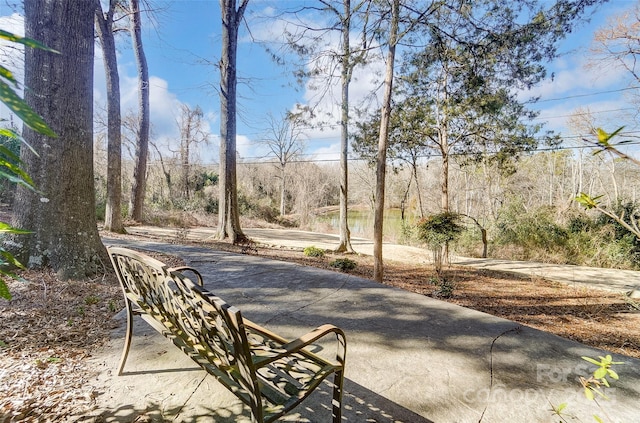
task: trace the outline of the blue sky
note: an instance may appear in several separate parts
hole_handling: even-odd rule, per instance
[[[155,138],[168,141],[176,138],[178,133],[176,121],[180,104],[199,105],[205,113],[208,128],[213,135],[211,145],[202,149],[200,159],[203,163],[216,162],[218,153],[219,99],[216,91],[219,80],[216,64],[220,56],[221,47],[219,2],[215,0],[177,1],[155,2],[163,7],[153,21],[145,20],[143,34],[151,78],[151,116]],[[602,7],[589,24],[581,27],[562,44],[561,50],[567,53],[549,66],[555,76],[534,89],[531,94],[540,96],[542,101],[537,105],[542,111],[540,120],[548,122],[547,128],[566,133],[566,118],[578,107],[589,107],[597,118],[605,119],[614,115],[611,111],[630,107],[622,92],[605,93],[628,86],[628,78],[624,73],[614,69],[585,70],[583,66],[586,52],[594,30],[604,24],[608,17],[634,5],[635,1],[614,0]],[[255,143],[265,132],[265,118],[268,112],[278,116],[298,103],[306,104],[315,94],[306,87],[297,86],[287,75],[287,70],[273,63],[263,46],[251,42],[247,29],[242,27],[238,58],[238,74],[243,82],[239,87],[238,150],[244,160],[254,160],[263,154]],[[136,67],[128,37],[122,37],[119,43],[119,59],[123,111],[136,109]],[[275,4],[293,5],[292,1],[251,0],[247,12],[252,37],[260,39],[275,37],[282,23],[256,18],[269,14]],[[305,152],[319,160],[335,159],[339,150],[339,129],[326,128],[322,131],[308,130]],[[373,64],[367,70],[360,70],[352,84],[352,98],[355,102],[373,88],[369,74],[382,66]],[[96,104],[103,104],[105,97],[104,79],[101,54],[96,56],[95,95]],[[13,13],[3,2],[0,6],[0,26],[12,29],[5,17]],[[337,109],[328,99],[319,108],[335,115]]]

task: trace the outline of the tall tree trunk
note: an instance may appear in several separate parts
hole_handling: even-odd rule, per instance
[[[135,221],[142,221],[143,215],[143,210],[146,187],[146,172],[148,153],[150,130],[149,79],[148,67],[142,43],[141,28],[141,20],[139,4],[139,0],[130,0],[131,26],[130,30],[132,37],[134,52],[138,68],[138,92],[139,100],[138,123],[135,164],[129,209],[129,217]]]
[[[286,213],[286,184],[285,175],[286,177],[285,168],[286,164],[281,164],[281,175],[282,181],[281,188],[280,209],[280,216],[284,216]]]
[[[424,210],[422,198],[421,194],[421,190],[418,177],[418,167],[417,158],[414,156],[412,159],[412,170],[415,181],[415,183],[417,195],[419,207],[420,215],[421,218],[424,218]]]
[[[374,279],[379,282],[382,282],[384,274],[382,250],[385,185],[386,175],[386,160],[388,143],[389,123],[391,111],[391,101],[394,73],[395,52],[398,37],[400,0],[393,0],[392,6],[391,25],[389,39],[389,48],[387,58],[384,88],[383,107],[382,105],[376,168],[376,192],[374,216]]]
[[[343,48],[341,64],[342,68],[341,73],[341,152],[340,167],[341,171],[340,194],[340,212],[339,221],[340,243],[335,252],[344,252],[353,253],[354,251],[350,239],[350,231],[348,225],[348,151],[349,133],[348,129],[349,121],[349,87],[353,70],[350,46],[350,33],[351,9],[350,0],[344,0],[344,21],[342,27],[342,38]]]
[[[218,238],[223,239],[229,237],[233,243],[245,241],[246,237],[243,233],[240,226],[237,193],[236,166],[236,93],[237,80],[236,69],[238,28],[249,0],[242,0],[240,6],[236,10],[236,0],[220,0],[222,20],[222,52],[220,66],[221,79],[220,86],[221,113],[220,132],[220,163],[219,176],[220,180]]]
[[[95,17],[97,33],[101,43],[106,77],[107,99],[107,113],[108,117],[107,130],[108,145],[107,150],[107,183],[106,206],[104,229],[112,232],[125,233],[122,216],[121,151],[121,120],[119,75],[117,65],[117,59],[113,29],[113,16],[117,0],[110,0],[108,12],[103,13],[100,1],[95,0]]]
[[[24,4],[26,37],[36,39],[61,53],[56,54],[33,48],[25,48],[25,86],[30,87],[25,92],[25,102],[45,119],[60,138],[52,139],[25,127],[23,133],[24,138],[40,155],[23,148],[20,155],[25,169],[32,177],[39,193],[19,187],[16,195],[14,225],[32,230],[32,234],[13,239],[14,254],[23,264],[36,268],[51,266],[61,279],[81,278],[103,269],[108,262],[107,254],[98,234],[95,210],[93,155],[93,90],[94,22],[95,5],[93,1],[59,0],[25,0]]]
[[[191,110],[187,109],[186,108],[185,115],[186,122],[183,122],[182,135],[182,139],[180,151],[181,159],[181,168],[182,190],[182,196],[184,200],[189,200],[190,194],[189,185],[190,163],[190,146],[192,139],[192,126],[193,116]]]
[[[450,158],[448,148],[442,150],[442,161],[441,184],[441,208],[442,212],[449,212],[450,208],[449,203],[449,164],[450,164],[449,160]],[[446,140],[446,132],[443,139]]]

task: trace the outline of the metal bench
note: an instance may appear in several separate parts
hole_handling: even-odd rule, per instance
[[[160,261],[146,255],[125,248],[108,247],[109,255],[123,290],[127,313],[127,327],[124,347],[117,375],[122,375],[131,344],[133,325],[133,315],[139,315],[155,329],[171,340],[179,348],[250,407],[252,422],[273,422],[290,411],[304,400],[330,375],[334,374],[332,409],[333,423],[341,421],[341,409],[346,349],[346,340],[342,330],[332,325],[323,325],[297,339],[289,341],[242,317],[240,310],[232,306],[203,288],[202,278],[199,272],[191,267],[170,268]],[[338,349],[335,360],[323,358],[306,349],[313,343],[328,334],[336,335]],[[197,280],[197,285],[184,275],[191,271]]]

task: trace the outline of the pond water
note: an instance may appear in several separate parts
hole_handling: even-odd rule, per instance
[[[369,210],[348,210],[348,224],[352,236],[371,238],[373,237],[374,217],[373,211]],[[383,233],[384,240],[396,240],[400,238],[402,234],[402,222],[400,209],[389,209],[384,212]],[[336,211],[323,214],[317,217],[318,222],[326,223],[337,233],[339,230],[339,211]],[[413,225],[418,219],[410,214],[407,218],[407,223]]]

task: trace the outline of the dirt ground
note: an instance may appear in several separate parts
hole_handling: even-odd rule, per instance
[[[100,394],[91,383],[93,377],[85,363],[94,350],[106,342],[115,323],[112,318],[123,306],[120,289],[114,275],[109,274],[87,281],[61,282],[49,271],[27,271],[20,273],[24,281],[8,281],[13,298],[10,302],[0,299],[0,422],[79,421],[94,405],[94,398]],[[640,304],[615,293],[571,287],[559,283],[491,271],[457,267],[446,269],[438,276],[430,266],[388,262],[385,266],[385,284],[430,296],[505,318],[595,347],[640,359]],[[319,258],[305,257],[301,251],[260,247],[243,248],[222,242],[206,244],[212,248],[266,257],[334,270],[329,264],[337,258],[348,258],[357,264],[350,273],[369,279],[373,273],[372,257],[355,255],[339,256],[328,253]],[[158,254],[158,258],[173,265],[180,264],[180,259]]]

